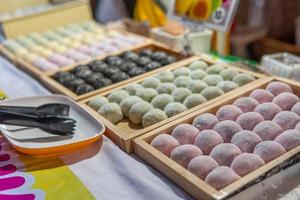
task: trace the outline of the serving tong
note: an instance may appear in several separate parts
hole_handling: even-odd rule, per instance
[[[46,104],[36,107],[9,106],[0,106],[0,124],[12,125],[39,128],[43,130],[52,134],[59,135],[70,135],[74,134],[76,124],[75,120],[69,117],[70,106],[65,104],[60,104],[54,103],[52,104]]]

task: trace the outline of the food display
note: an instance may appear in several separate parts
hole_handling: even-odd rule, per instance
[[[219,64],[210,66],[206,63],[202,61],[197,60],[192,62],[187,66],[183,66],[173,70],[164,71],[153,76],[146,78],[141,82],[132,84],[121,90],[115,91],[107,96],[107,102],[114,102],[119,104],[123,113],[123,116],[128,118],[132,123],[142,125],[144,128],[159,122],[217,97],[238,87],[255,80],[255,77],[249,74],[244,74],[248,78],[242,82],[234,83],[235,77],[243,74],[236,70],[231,69],[232,74],[231,79],[227,78],[225,81],[237,86],[224,91],[218,86],[221,82],[225,82],[220,74],[229,69]],[[59,81],[67,85],[71,85],[66,80],[74,81],[73,74],[65,72],[59,72],[54,76]],[[88,66],[80,66],[72,70],[80,75],[87,74],[86,81],[93,81],[90,77],[97,73],[92,73]],[[125,52],[120,60],[121,66],[123,61],[127,57],[138,57],[138,54],[130,52]],[[101,97],[96,97],[88,103],[94,110],[100,112],[99,107],[95,107],[94,102]],[[144,49],[139,55],[150,54],[154,55],[156,54]],[[241,123],[243,122],[248,126],[248,121],[252,119],[247,117],[241,119]],[[163,60],[168,58],[168,56],[159,55]],[[58,77],[59,74],[64,74],[65,78]],[[243,112],[237,107],[233,107],[241,113]],[[84,68],[85,73],[81,72],[80,68]],[[224,114],[223,118],[228,115],[226,110]],[[105,60],[111,60],[110,56]],[[116,56],[114,63],[118,61]],[[116,124],[118,121],[110,121]],[[195,76],[196,73],[203,75]],[[80,92],[77,87],[75,91]],[[232,115],[235,112],[228,112]],[[123,119],[120,116],[119,121]],[[104,70],[100,72],[104,73]]]
[[[136,45],[145,42],[143,38],[135,35],[114,30],[107,30],[92,21],[86,21],[78,23],[70,24],[40,33],[33,32],[26,35],[18,36],[17,38],[4,40],[2,43],[5,48],[17,58],[21,58],[31,65],[43,72],[54,71],[62,67],[73,65],[85,61],[91,60],[96,57],[104,56],[115,51],[127,49]]]
[[[76,67],[69,71],[60,71],[53,75],[53,78],[58,82],[66,87],[78,95],[81,95],[92,91],[98,89],[111,85],[111,84],[126,80],[132,77],[134,77],[175,62],[178,59],[174,56],[170,55],[166,52],[162,50],[153,50],[145,48],[138,52],[127,51],[117,56],[109,56],[103,60],[96,60],[84,65],[80,65]],[[155,88],[162,83],[160,80],[156,78],[146,80],[137,87],[148,88]],[[150,94],[146,91],[145,96]],[[132,86],[132,90],[134,90],[134,86]],[[140,96],[144,96],[141,93]]]
[[[300,89],[298,85],[293,85],[289,82],[287,83],[282,79],[270,79],[260,84],[259,88],[256,86],[227,99],[220,103],[215,103],[202,109],[198,112],[196,111],[173,123],[167,124],[135,140],[135,152],[140,156],[158,169],[162,169],[163,173],[169,171],[168,176],[183,187],[189,192],[193,191],[200,190],[195,196],[209,194],[212,199],[218,197],[223,197],[253,180],[259,175],[261,175],[274,167],[284,161],[283,158],[288,159],[300,151],[300,116],[298,112],[300,105],[300,100],[297,95]],[[193,182],[193,189],[185,187],[188,182]],[[192,174],[202,180],[202,183],[192,178]],[[239,181],[244,185],[236,184],[231,187],[226,187]],[[281,102],[283,94],[286,100]],[[209,192],[210,188],[216,189]],[[181,178],[175,178],[178,174]],[[295,149],[299,150],[291,153]],[[182,168],[186,169],[185,173]],[[207,185],[203,184],[204,181]]]

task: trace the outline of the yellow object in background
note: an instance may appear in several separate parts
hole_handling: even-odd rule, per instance
[[[190,18],[197,20],[204,20],[208,19],[212,12],[212,1],[210,0],[193,0],[193,2],[189,10],[189,12],[188,14]]]
[[[185,15],[189,10],[193,2],[193,0],[176,0],[175,9],[176,13],[180,15]]]
[[[0,100],[3,100],[7,98],[7,97],[4,92],[0,90]]]
[[[138,21],[148,21],[151,27],[153,27],[162,26],[166,24],[166,15],[160,7],[152,0],[137,0],[136,3],[134,11],[134,19]]]

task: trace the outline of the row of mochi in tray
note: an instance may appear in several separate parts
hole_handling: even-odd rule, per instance
[[[72,65],[86,60],[90,60],[94,57],[102,56],[108,53],[128,48],[138,44],[142,44],[145,40],[132,34],[125,35],[117,30],[106,30],[95,23],[91,21],[86,21],[81,23],[71,24],[41,33],[34,32],[27,35],[20,36],[15,39],[10,39],[3,41],[3,45],[10,51],[17,56],[22,58],[42,71],[53,71],[58,69],[61,67]]]
[[[72,91],[79,95],[87,93],[92,91],[98,89],[111,85],[112,83],[116,83],[147,72],[164,66],[173,63],[178,59],[174,56],[170,55],[166,52],[161,50],[152,50],[148,48],[144,48],[138,52],[127,51],[123,53],[118,56],[109,56],[103,60],[97,60],[89,63],[85,65],[80,65],[67,72],[63,71],[60,71],[53,75],[54,79]]]
[[[226,105],[219,108],[215,114],[209,113],[204,113],[194,118],[193,124],[180,124],[175,127],[170,135],[165,133],[157,135],[151,142],[152,146],[185,168],[216,189],[221,189],[269,162],[290,150],[300,145],[300,104],[299,97],[294,94],[292,88],[287,84],[275,81],[268,84],[266,89],[256,89],[247,97],[243,97],[236,99],[232,105]]]
[[[255,80],[254,76],[248,74],[240,73],[234,69],[230,68],[226,68],[219,64],[209,66],[205,62],[197,60],[193,62],[187,67],[181,67],[171,71],[165,71],[151,77],[145,78],[142,82],[129,85],[123,90],[114,91],[106,97],[98,96],[90,100],[88,104],[95,110],[99,112],[103,116],[113,123],[117,123],[126,117],[134,124],[141,124],[145,127],[152,125],[212,99],[217,97],[238,87]]]

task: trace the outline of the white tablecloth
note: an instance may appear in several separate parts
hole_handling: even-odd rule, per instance
[[[103,139],[84,149],[79,152],[76,152],[62,156],[61,158],[71,169],[74,173],[97,199],[106,200],[136,200],[158,200],[162,199],[167,200],[192,199],[188,194],[183,191],[172,182],[134,155],[129,155],[125,153],[120,149],[106,137],[104,135]],[[0,87],[11,99],[20,97],[38,95],[44,95],[50,93],[36,81],[21,71],[16,68],[4,58],[0,56]]]

